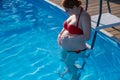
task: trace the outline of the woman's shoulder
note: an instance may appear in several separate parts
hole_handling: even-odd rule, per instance
[[[84,11],[83,11],[81,15],[81,19],[90,19],[90,14],[88,12]]]
[[[83,17],[90,17],[89,13],[87,11],[83,11],[81,15]]]

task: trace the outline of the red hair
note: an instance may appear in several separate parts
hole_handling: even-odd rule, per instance
[[[61,4],[62,4],[63,7],[68,8],[73,8],[74,6],[79,7],[81,5],[81,1],[79,0],[62,0]]]

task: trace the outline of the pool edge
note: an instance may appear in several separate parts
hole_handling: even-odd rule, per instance
[[[120,41],[116,39],[114,35],[110,33],[103,29],[102,29],[97,32],[100,32],[107,36],[117,43],[120,44]],[[46,2],[54,6],[63,11],[65,11],[64,8],[63,9],[60,5],[56,4],[53,2],[49,0],[43,0]],[[91,48],[91,44],[87,44],[88,48]],[[94,29],[93,26],[92,29]]]
[[[64,11],[64,9],[60,6],[57,4],[56,4],[49,0],[44,0],[47,2],[51,4]],[[114,35],[110,33],[103,29],[102,29],[99,31],[105,34],[110,37],[114,37]],[[92,28],[93,28],[93,27],[92,26]]]

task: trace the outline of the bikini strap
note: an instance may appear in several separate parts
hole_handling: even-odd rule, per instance
[[[77,23],[77,28],[79,24],[79,21],[81,14],[83,10],[83,8],[81,8],[78,18]]]

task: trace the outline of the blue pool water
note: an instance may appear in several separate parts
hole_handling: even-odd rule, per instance
[[[60,48],[57,43],[57,36],[60,31],[61,30],[63,25],[62,26],[63,21],[67,18],[67,16],[63,11],[52,5],[41,0],[34,0],[36,1],[28,0],[1,0],[0,5],[0,80],[68,80],[71,74],[67,73],[64,77],[60,77],[60,75],[65,69],[67,67],[65,62],[63,61],[62,56],[62,55],[67,53]],[[83,70],[77,70],[81,73],[80,74],[79,80],[120,80],[120,55],[119,53],[120,49],[120,45],[116,42],[103,34],[99,32],[97,36],[96,42],[93,50],[91,50],[89,58],[85,58],[86,65],[85,63]],[[90,44],[91,40],[87,42]],[[79,62],[83,60],[78,60]]]

